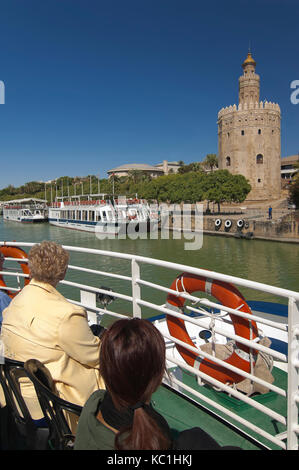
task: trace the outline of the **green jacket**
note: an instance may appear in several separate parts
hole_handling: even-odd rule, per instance
[[[101,403],[105,394],[105,390],[98,390],[91,395],[84,406],[79,420],[74,447],[75,450],[114,450],[115,433],[111,430],[105,427],[96,417]]]

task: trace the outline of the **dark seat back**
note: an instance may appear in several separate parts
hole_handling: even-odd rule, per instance
[[[35,450],[43,450],[48,448],[48,438],[49,432],[48,428],[38,428],[35,422],[32,418],[21,392],[20,379],[24,377],[28,377],[24,367],[24,363],[10,359],[4,358],[4,363],[0,365],[0,383],[4,393],[6,404],[7,418],[12,420],[15,425],[17,433],[23,440],[25,448]],[[16,445],[14,442],[9,442],[9,435],[6,439],[8,447]]]
[[[77,416],[81,415],[82,407],[60,398],[56,392],[54,382],[48,369],[39,361],[35,359],[31,359],[25,362],[24,367],[29,377],[33,383],[38,397],[41,408],[47,420],[50,431],[50,439],[51,447],[58,450],[72,449],[74,443],[75,437],[72,432],[68,423],[66,416],[70,413]]]

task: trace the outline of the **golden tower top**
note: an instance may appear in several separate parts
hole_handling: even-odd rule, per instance
[[[256,63],[252,56],[251,52],[249,50],[247,57],[243,63],[242,65],[243,69],[248,65],[253,65],[255,68],[256,64]]]

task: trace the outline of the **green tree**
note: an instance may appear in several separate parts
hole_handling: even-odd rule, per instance
[[[198,162],[194,162],[187,165],[183,165],[179,167],[178,172],[180,174],[182,174],[192,172],[203,172],[201,164]]]
[[[299,175],[297,172],[297,174],[293,179],[290,185],[289,190],[289,196],[290,202],[296,205],[296,207],[299,207]]]
[[[208,169],[211,171],[213,171],[218,168],[218,158],[216,154],[207,154],[205,158],[202,163],[203,168]]]
[[[218,212],[220,212],[220,204],[224,202],[233,202],[238,203],[243,202],[246,198],[251,189],[251,187],[247,179],[242,175],[235,175],[231,174],[228,170],[219,170],[216,172],[212,172],[206,175],[207,177],[207,187],[206,191],[205,196],[207,200],[218,204]]]

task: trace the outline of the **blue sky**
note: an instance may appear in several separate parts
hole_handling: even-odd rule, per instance
[[[108,169],[126,163],[142,163],[155,164],[167,160],[201,161],[207,153],[217,153],[217,113],[223,107],[238,102],[238,78],[242,73],[241,65],[247,54],[249,42],[257,65],[256,71],[261,77],[261,98],[280,103],[282,113],[282,157],[299,152],[299,106],[290,102],[290,83],[299,78],[298,0],[235,0],[202,2],[194,0],[0,0],[0,78],[5,84],[5,104],[0,106],[0,189],[10,184],[17,186],[32,180],[46,181],[63,175],[76,176],[96,174],[106,178]]]

